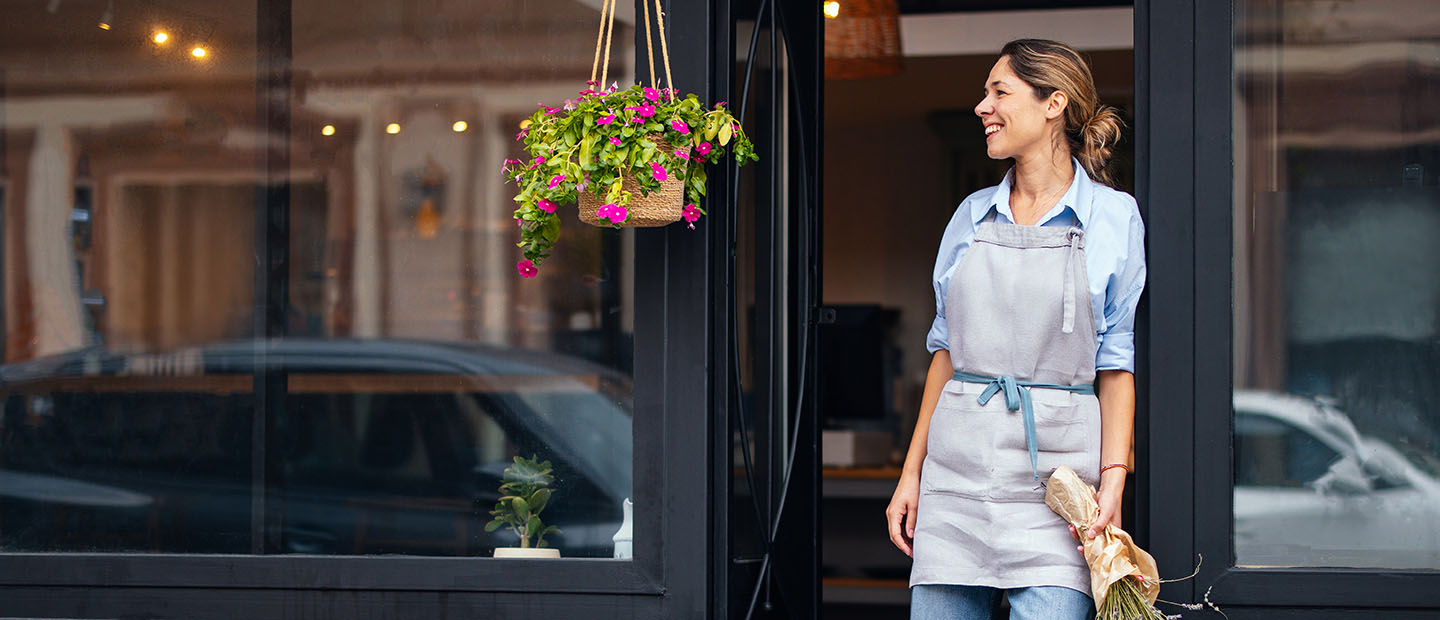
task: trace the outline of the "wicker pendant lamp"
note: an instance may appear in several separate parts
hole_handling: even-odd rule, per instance
[[[896,74],[901,71],[902,54],[899,27],[899,11],[897,0],[830,0],[822,4],[825,16],[825,78],[830,79],[856,79],[882,77]]]

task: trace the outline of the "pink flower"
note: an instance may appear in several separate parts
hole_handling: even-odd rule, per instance
[[[701,214],[696,205],[692,203],[685,206],[682,212],[682,216],[685,221],[689,223],[688,228],[695,229],[694,223],[700,218]]]
[[[720,101],[715,104],[715,108],[720,108],[726,105],[728,103],[725,101]]]
[[[534,278],[538,274],[538,270],[531,260],[525,259],[517,262],[516,266],[517,270],[521,276],[528,278]]]
[[[542,106],[545,110],[545,115],[553,115],[561,109],[547,106]]]
[[[655,109],[653,105],[649,104],[645,104],[638,106],[628,106],[624,110],[637,112],[638,117],[649,118],[655,116]],[[639,122],[635,119],[632,119],[632,122]]]
[[[690,129],[684,121],[679,119],[674,119],[671,123],[671,127],[674,131],[685,134],[689,134]]]
[[[554,213],[556,209],[556,204],[548,199],[540,199],[537,204],[538,208],[548,213]]]
[[[661,93],[655,89],[650,87],[643,88],[643,96],[653,102],[656,101],[661,97]]]
[[[652,162],[651,164],[653,177],[659,181],[664,181],[668,179],[668,176],[664,167],[659,162]]]
[[[588,80],[584,83],[590,86],[598,87],[600,86],[600,82],[595,80]]]
[[[618,224],[623,222],[629,214],[626,208],[612,203],[608,203],[601,206],[597,211],[596,216],[601,219],[608,219],[613,223]]]
[[[514,218],[517,224],[517,227],[523,227],[524,222],[523,221],[519,216],[517,216]]]
[[[643,118],[639,116],[636,116],[631,118],[629,122],[632,123],[640,123],[645,122]]]
[[[708,156],[712,149],[711,144],[707,141],[700,144],[695,147],[695,152],[701,156]]]
[[[687,152],[683,149],[679,149],[674,151],[674,155],[679,158],[683,160],[689,160],[689,156]]]
[[[522,130],[516,134],[515,140],[518,141],[523,140],[528,134],[528,130]]]
[[[613,122],[616,118],[613,113],[596,119],[596,125],[607,125]]]
[[[611,136],[609,139],[612,144],[618,146],[622,143],[619,137]]]
[[[565,180],[566,175],[562,174],[558,174],[551,178],[548,184],[548,188],[553,189],[558,186],[561,182]]]
[[[546,157],[542,156],[536,156],[534,159],[534,164],[538,164],[542,163],[546,161]]]

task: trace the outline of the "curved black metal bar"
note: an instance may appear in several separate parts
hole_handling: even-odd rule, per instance
[[[816,266],[808,258],[816,223],[814,210],[803,208],[798,220],[798,240],[799,256],[807,257],[805,286],[799,291],[797,305],[803,309],[797,353],[800,357],[799,380],[791,423],[794,429],[788,439],[789,449],[781,478],[779,496],[767,492],[767,500],[773,500],[773,510],[767,510],[768,518],[760,511],[758,502],[754,502],[758,524],[765,528],[765,550],[745,617],[753,616],[762,588],[766,591],[765,609],[773,609],[771,595],[776,557],[773,552],[790,489],[802,431],[802,420],[808,374],[812,299],[811,286],[818,276]],[[740,102],[742,124],[749,99],[750,84],[754,73],[760,30],[768,16],[770,25],[771,83],[771,104],[775,109],[771,116],[769,165],[773,167],[769,190],[773,204],[778,203],[779,141],[779,115],[791,110],[778,110],[780,99],[779,73],[774,61],[779,52],[780,37],[784,37],[786,58],[793,67],[795,58],[783,12],[768,0],[761,0],[751,36]],[[800,205],[808,205],[812,197],[807,182],[811,165],[807,152],[808,138],[803,111],[796,106],[795,113],[800,124],[799,139],[801,182],[798,188]],[[734,308],[737,301],[733,285],[727,296],[732,310],[730,347],[737,400],[741,392],[737,329]],[[753,464],[749,456],[748,429],[742,408],[737,415],[745,461],[747,483],[755,490]],[[727,275],[733,283],[736,266],[736,254],[733,239],[727,262]],[[794,97],[799,101],[799,84],[793,77],[786,80]],[[735,209],[731,209],[731,232],[735,230],[739,220]],[[738,196],[739,178],[733,178],[732,195]]]

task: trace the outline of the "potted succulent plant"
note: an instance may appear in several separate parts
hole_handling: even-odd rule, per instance
[[[485,527],[485,531],[493,532],[505,526],[517,535],[520,543],[518,547],[499,547],[495,549],[494,557],[559,558],[559,549],[548,547],[544,536],[561,531],[554,526],[545,526],[540,519],[540,514],[548,504],[553,492],[550,486],[554,482],[551,463],[515,456],[512,464],[504,470],[502,483],[499,488],[501,496],[490,513],[493,518]]]
[[[523,140],[529,160],[507,160],[502,172],[517,185],[515,220],[520,228],[524,259],[516,266],[522,275],[533,278],[540,263],[547,257],[560,231],[559,205],[578,202],[580,220],[597,226],[658,226],[685,219],[691,226],[706,212],[699,206],[706,191],[706,164],[719,162],[728,149],[739,164],[759,159],[741,127],[722,101],[707,110],[694,94],[678,97],[670,90],[637,85],[622,90],[615,84],[603,91],[593,80],[577,99],[565,101],[560,108],[543,106],[523,123],[516,139]]]

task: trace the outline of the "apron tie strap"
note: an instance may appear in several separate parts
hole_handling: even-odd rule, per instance
[[[1076,313],[1075,288],[1074,282],[1077,278],[1076,266],[1080,248],[1083,247],[1083,234],[1080,229],[1072,228],[1067,234],[1070,243],[1064,276],[1063,291],[1063,309],[1062,332],[1067,334],[1073,333]]]
[[[987,386],[976,401],[984,407],[996,393],[1004,392],[1007,411],[1021,411],[1025,431],[1027,447],[1032,465],[1034,479],[1038,482],[1038,446],[1031,392],[1030,388],[1057,389],[1083,395],[1095,395],[1094,386],[1087,384],[1070,386],[1046,383],[1021,381],[1012,376],[989,377],[957,370],[951,378],[956,381],[983,384]]]

